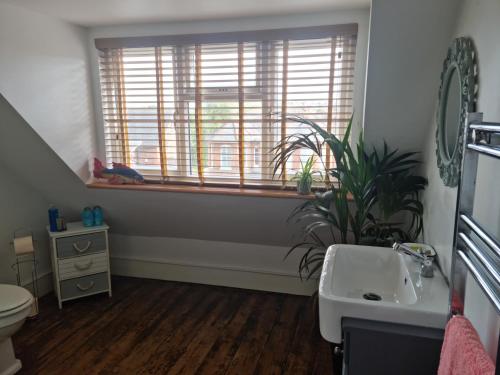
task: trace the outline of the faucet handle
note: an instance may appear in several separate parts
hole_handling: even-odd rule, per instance
[[[421,276],[427,278],[431,278],[435,275],[434,274],[433,260],[425,255],[424,256],[424,260],[422,261],[421,270]]]

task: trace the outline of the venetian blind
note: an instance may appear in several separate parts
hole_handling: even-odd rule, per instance
[[[285,173],[279,178],[273,178],[271,160],[273,156],[270,150],[282,139],[290,134],[310,132],[304,125],[288,121],[286,115],[297,115],[313,121],[339,136],[343,135],[352,111],[356,32],[355,24],[339,27],[280,30],[266,32],[210,34],[166,37],[105,39],[95,41],[99,49],[101,89],[107,163],[116,162],[125,163],[138,170],[148,179],[157,181],[246,186],[270,186],[285,185],[310,155],[304,150],[288,160]],[[330,155],[326,154],[325,159],[318,168],[330,167],[332,162]]]

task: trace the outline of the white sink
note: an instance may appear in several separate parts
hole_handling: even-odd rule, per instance
[[[448,287],[440,272],[435,270],[433,279],[420,277],[420,263],[409,256],[397,253],[391,248],[350,245],[333,245],[327,251],[320,279],[319,298],[320,329],[323,337],[329,342],[340,343],[342,338],[341,323],[343,317],[347,317],[438,328],[444,328],[448,314]],[[375,298],[382,298],[379,300],[367,300],[364,296]]]

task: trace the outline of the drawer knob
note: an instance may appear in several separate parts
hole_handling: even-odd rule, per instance
[[[73,248],[79,253],[83,253],[87,251],[90,247],[92,243],[93,242],[89,240],[84,248],[79,248],[78,244],[76,242],[72,244]]]
[[[82,286],[78,283],[76,284],[77,288],[81,291],[85,291],[89,290],[93,288],[95,284],[93,281],[91,281],[88,286]]]
[[[78,263],[74,263],[74,268],[80,271],[86,270],[90,268],[92,265],[93,264],[93,260],[89,260],[86,264],[83,265]]]

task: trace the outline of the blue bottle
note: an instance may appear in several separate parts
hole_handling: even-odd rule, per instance
[[[82,222],[84,227],[90,227],[94,225],[94,216],[91,208],[89,207],[85,207],[82,212],[81,215]]]
[[[103,225],[103,211],[101,207],[99,206],[95,206],[93,209],[94,225],[97,226]]]
[[[49,222],[49,227],[51,232],[57,232],[57,220],[59,217],[59,213],[58,209],[51,205],[48,210]]]

